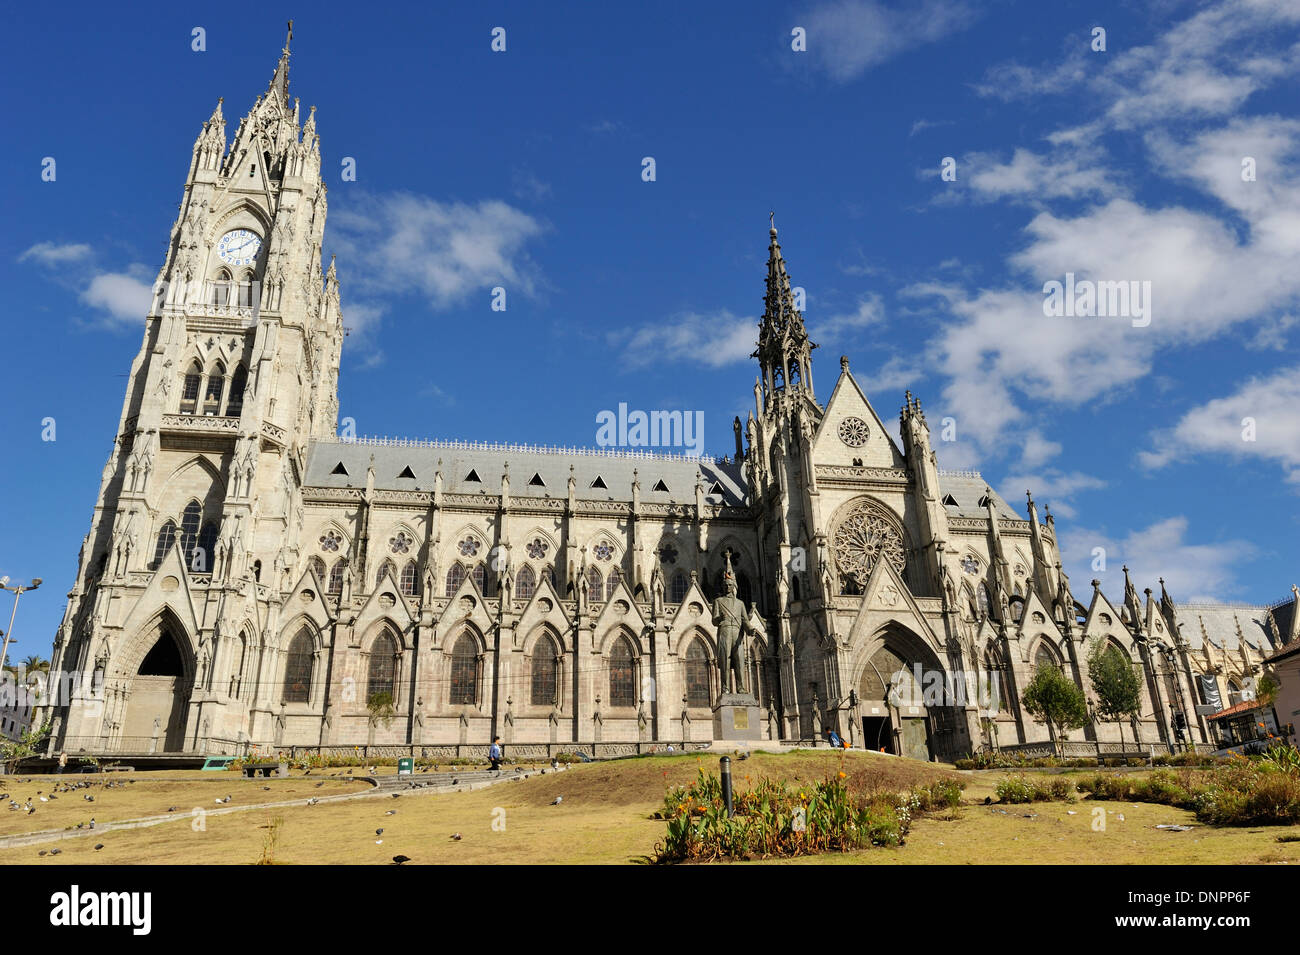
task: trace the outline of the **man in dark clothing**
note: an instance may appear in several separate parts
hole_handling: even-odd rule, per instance
[[[502,757],[502,750],[500,744],[500,737],[494,737],[492,744],[489,751],[489,756],[491,764],[489,768],[493,771],[499,771]]]

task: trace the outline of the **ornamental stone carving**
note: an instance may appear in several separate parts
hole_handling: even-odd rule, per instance
[[[863,501],[852,508],[836,529],[833,545],[835,557],[841,573],[851,578],[860,586],[864,586],[878,559],[884,555],[901,575],[905,570],[905,549],[901,535],[892,522],[882,512],[879,506],[869,501]]]

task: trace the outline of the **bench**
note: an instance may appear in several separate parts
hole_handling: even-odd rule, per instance
[[[226,770],[236,758],[232,756],[207,757],[202,767],[202,771],[209,771]]]
[[[254,778],[258,776],[269,777],[275,775],[288,776],[288,763],[271,762],[248,763],[243,766],[244,776]]]
[[[130,772],[135,771],[135,767],[122,765],[109,765],[100,767],[100,772],[104,773],[115,772]]]

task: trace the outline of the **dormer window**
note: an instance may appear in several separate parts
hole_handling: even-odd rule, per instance
[[[350,474],[340,460],[331,471],[331,475],[342,475],[346,476]]]
[[[948,494],[943,496],[942,503],[946,506],[951,506],[955,507],[959,506],[957,500],[950,494]]]
[[[590,485],[591,488],[608,489],[607,485],[601,476],[597,475]]]
[[[534,474],[527,484],[530,486],[545,487],[546,485],[539,472]]]
[[[656,492],[669,493],[669,489],[663,480],[659,479],[653,486],[652,490]]]
[[[476,470],[472,469],[465,478],[465,482],[481,483],[481,479]]]

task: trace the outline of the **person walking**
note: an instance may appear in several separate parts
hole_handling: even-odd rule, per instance
[[[489,752],[489,758],[491,763],[490,768],[493,771],[499,771],[502,758],[502,749],[500,745],[500,737],[494,737]]]
[[[58,774],[63,774],[67,768],[68,758],[66,752],[61,752],[58,761],[58,768],[57,770]]]

